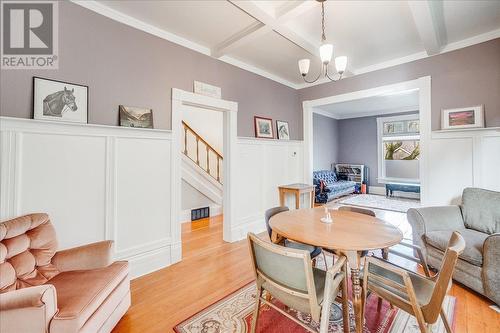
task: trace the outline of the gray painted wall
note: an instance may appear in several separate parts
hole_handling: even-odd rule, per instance
[[[477,45],[416,61],[344,79],[338,82],[319,85],[297,91],[283,85],[114,21],[69,2],[61,2],[59,8],[59,41],[60,55],[59,70],[2,70],[0,81],[0,115],[31,119],[32,109],[32,79],[34,75],[90,85],[89,123],[111,125],[118,125],[118,104],[151,107],[154,111],[155,127],[166,129],[171,128],[171,88],[178,88],[191,91],[194,79],[222,87],[222,98],[239,102],[238,123],[238,135],[254,137],[253,116],[258,115],[289,121],[291,139],[302,139],[302,101],[308,100],[396,83],[428,75],[432,76],[432,129],[440,128],[440,109],[484,104],[487,127],[500,126],[500,38]]]
[[[171,129],[171,88],[178,88],[192,92],[193,79],[222,87],[222,98],[238,102],[238,135],[254,137],[253,115],[258,115],[288,121],[292,139],[302,139],[300,124],[301,108],[296,90],[228,64],[117,22],[69,2],[59,2],[59,70],[2,70],[0,81],[0,115],[27,118],[32,118],[32,76],[38,76],[89,85],[89,123],[109,125],[118,125],[118,104],[153,108],[154,114],[154,127],[165,129]]]
[[[338,120],[338,133],[339,137],[338,154],[338,163],[363,164],[369,167],[369,180],[368,185],[373,186],[385,186],[377,182],[378,172],[377,139],[377,117],[392,116],[408,114],[412,114],[416,112],[407,112],[405,113],[392,114],[355,118]]]
[[[500,38],[494,40],[458,50],[396,66],[344,79],[338,82],[323,84],[299,90],[299,97],[300,101],[310,100],[396,83],[430,75],[432,79],[431,101],[432,105],[432,129],[440,129],[440,109],[445,108],[465,107],[483,104],[485,108],[485,114],[486,126],[491,127],[500,126]]]
[[[339,139],[338,124],[338,120],[314,113],[313,118],[313,170],[328,170],[331,168],[331,164],[338,161]]]
[[[368,185],[373,186],[379,186],[377,182],[378,163],[377,154],[377,129],[376,116],[365,117],[340,120],[338,125],[339,139],[338,163],[364,164],[369,167],[369,180]]]

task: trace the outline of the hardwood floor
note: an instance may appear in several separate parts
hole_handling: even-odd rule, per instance
[[[246,240],[235,243],[225,243],[222,239],[222,215],[211,218],[192,223],[184,223],[182,227],[183,259],[180,263],[138,278],[131,282],[132,298],[132,306],[116,327],[113,332],[172,332],[175,325],[225,296],[231,292],[254,280]],[[457,298],[455,333],[500,333],[500,314],[489,308],[491,302],[462,286],[454,283],[449,293]]]

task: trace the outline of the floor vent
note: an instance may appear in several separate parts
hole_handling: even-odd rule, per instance
[[[195,221],[200,219],[207,218],[210,216],[210,211],[209,207],[204,207],[200,208],[191,210],[191,221]]]

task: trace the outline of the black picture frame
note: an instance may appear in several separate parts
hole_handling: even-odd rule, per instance
[[[33,76],[32,81],[32,119],[61,122],[79,123],[88,124],[89,108],[89,86],[84,84],[76,83],[54,79],[45,77]],[[41,89],[37,85],[37,80],[40,80],[40,84],[44,81],[47,82],[60,84],[69,90],[68,85],[73,87],[73,89],[78,86],[78,89],[83,89],[85,96],[84,101],[85,111],[80,113],[84,115],[84,119],[75,119],[71,118],[69,119],[62,116],[57,116],[57,110],[54,111],[55,115],[50,115],[44,114],[43,109],[47,96],[42,100],[37,100],[41,97],[38,95],[44,92],[37,91]],[[71,108],[70,107],[66,105],[67,108]],[[40,111],[40,107],[42,108]]]

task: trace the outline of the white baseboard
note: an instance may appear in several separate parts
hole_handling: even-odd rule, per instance
[[[407,192],[397,191],[392,191],[395,193],[395,197],[399,197],[413,199],[420,199],[420,194],[418,193]],[[370,186],[368,187],[369,191],[369,194],[382,195],[386,196],[386,192],[385,187],[379,186]]]
[[[248,233],[251,232],[257,234],[267,231],[266,230],[265,222],[263,218],[258,218],[258,219],[239,225],[231,229],[231,242],[235,242],[246,238]]]
[[[130,278],[133,279],[172,265],[171,256],[171,245],[168,246],[164,247],[133,256],[127,258],[123,258],[123,260],[127,260],[129,263],[130,274]]]
[[[386,194],[385,187],[377,186],[369,186],[368,189],[368,193],[371,194],[380,195],[384,195]]]
[[[210,210],[210,216],[214,216],[221,215],[223,212],[223,206],[214,204],[209,206]],[[186,209],[188,210],[182,210],[180,216],[179,221],[180,219],[181,223],[191,222],[191,209]]]

